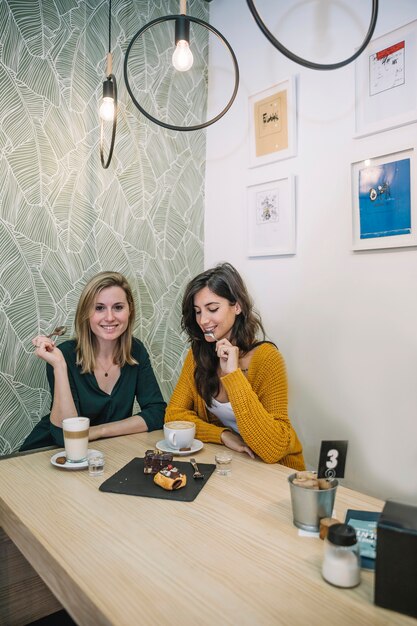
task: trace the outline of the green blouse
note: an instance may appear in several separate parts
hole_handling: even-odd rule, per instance
[[[95,425],[119,421],[129,417],[133,414],[134,400],[138,402],[140,409],[136,414],[141,416],[146,423],[149,431],[161,429],[163,425],[166,405],[164,401],[152,368],[148,354],[142,342],[133,337],[132,348],[132,355],[139,365],[126,365],[121,368],[120,376],[110,394],[100,389],[94,374],[82,374],[81,369],[76,363],[75,341],[71,340],[60,343],[59,348],[63,354],[67,364],[68,376],[73,399],[79,415],[90,418],[90,425]],[[63,447],[63,438],[62,429],[52,424],[49,413],[38,423],[19,449],[28,450],[55,444]],[[54,376],[53,369],[48,363],[47,368],[47,375],[53,399],[54,391]]]

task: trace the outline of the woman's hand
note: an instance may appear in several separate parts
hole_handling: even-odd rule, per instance
[[[253,451],[246,445],[244,441],[240,435],[234,432],[228,430],[224,430],[221,435],[221,439],[224,445],[229,448],[238,452],[242,452],[247,454],[254,459],[255,455]]]
[[[48,363],[54,368],[62,364],[65,364],[65,360],[63,355],[60,349],[55,346],[55,342],[49,338],[45,336],[37,336],[32,339],[32,343],[35,347],[35,355],[44,360]]]
[[[239,349],[237,346],[233,346],[226,338],[219,340],[216,344],[216,352],[219,359],[221,371],[223,375],[225,375],[237,370],[239,366]]]
[[[89,431],[89,441],[94,441],[101,438],[102,437],[101,430],[101,425],[97,425],[95,426],[90,426]]]
[[[98,439],[113,437],[137,433],[148,431],[148,427],[142,416],[138,415],[134,415],[114,422],[110,422],[89,427],[89,441],[94,441]]]

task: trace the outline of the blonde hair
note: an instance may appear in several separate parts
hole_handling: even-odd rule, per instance
[[[131,356],[133,326],[135,319],[135,306],[131,288],[126,278],[118,272],[103,271],[94,276],[85,286],[81,294],[77,307],[75,318],[76,350],[76,362],[82,369],[82,373],[92,373],[95,368],[98,344],[90,325],[90,319],[97,295],[104,289],[116,286],[124,290],[129,308],[129,318],[126,330],[118,339],[118,343],[114,357],[114,363],[122,367],[126,364],[134,365],[138,362]]]

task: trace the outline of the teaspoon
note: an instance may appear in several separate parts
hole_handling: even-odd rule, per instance
[[[210,342],[216,342],[217,340],[217,338],[215,336],[213,331],[209,331],[204,333],[205,339]]]
[[[55,328],[54,329],[51,333],[46,336],[48,338],[50,338],[54,336],[61,336],[65,334],[67,330],[67,327],[65,326],[59,326]]]
[[[193,477],[195,479],[204,479],[204,476],[200,471],[196,462],[194,458],[192,458],[191,457],[190,462],[194,470]]]

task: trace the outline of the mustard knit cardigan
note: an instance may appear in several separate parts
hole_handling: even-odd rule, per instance
[[[240,434],[246,443],[264,462],[281,464],[297,470],[305,469],[301,444],[290,422],[287,412],[287,380],[284,360],[276,347],[269,343],[264,343],[257,347],[251,359],[246,377],[240,369],[222,377],[222,383],[226,390],[234,412]],[[221,434],[225,429],[219,420],[207,410],[204,400],[197,392],[194,377],[194,359],[190,348],[187,355],[177,384],[166,411],[165,421],[184,420],[193,421],[196,425],[196,437],[204,442],[221,444]]]

